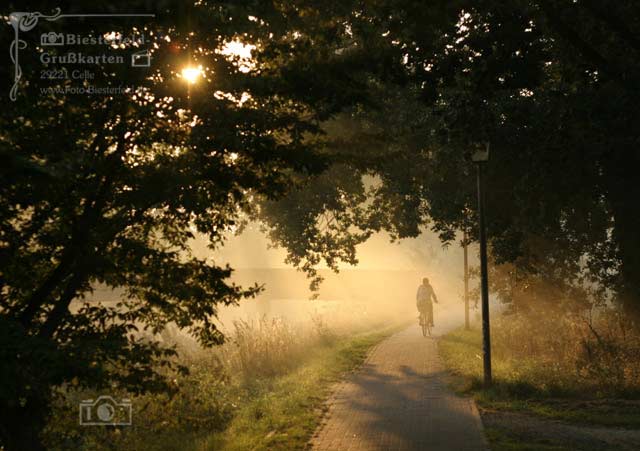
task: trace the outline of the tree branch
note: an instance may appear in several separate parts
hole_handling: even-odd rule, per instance
[[[51,296],[56,287],[62,283],[71,273],[70,269],[88,240],[89,231],[97,221],[106,201],[106,196],[113,183],[113,175],[114,171],[107,168],[106,174],[93,199],[87,202],[83,211],[79,217],[72,219],[72,240],[65,250],[58,266],[40,286],[34,291],[26,302],[27,306],[19,315],[19,321],[26,327],[30,324],[38,311]],[[125,122],[123,118],[118,140],[117,151],[112,154],[116,157],[110,161],[116,161],[125,150],[124,126]]]
[[[539,0],[539,4],[551,28],[559,35],[565,39],[602,72],[610,72],[610,68],[614,66],[604,57],[592,46],[587,42],[560,17],[560,12],[546,0]]]
[[[592,0],[581,0],[578,4],[582,4],[596,20],[604,21],[613,31],[624,39],[632,46],[635,51],[640,52],[640,40],[628,27],[625,23],[621,20],[608,8],[603,8]]]

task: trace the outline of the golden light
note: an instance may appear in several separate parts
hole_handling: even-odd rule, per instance
[[[217,53],[226,56],[229,61],[234,61],[240,72],[247,73],[254,69],[256,65],[256,63],[253,57],[252,53],[257,47],[252,44],[245,43],[237,39],[235,40],[225,42],[223,46],[215,51]]]
[[[189,66],[182,69],[181,74],[182,78],[190,84],[195,84],[203,74],[202,66],[195,67]]]

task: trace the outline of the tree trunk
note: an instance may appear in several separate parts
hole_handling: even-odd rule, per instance
[[[609,160],[608,185],[608,196],[614,218],[614,225],[613,237],[618,247],[618,254],[621,265],[619,273],[618,296],[626,312],[633,317],[637,325],[640,325],[640,215],[638,211],[637,203],[640,198],[640,185],[637,180],[637,172],[640,162],[639,152],[629,154],[616,156]]]
[[[28,399],[24,406],[8,407],[3,405],[1,411],[3,419],[0,431],[1,436],[0,439],[4,450],[9,451],[45,451],[45,447],[41,441],[41,432],[44,428],[47,416],[47,403],[42,400]]]

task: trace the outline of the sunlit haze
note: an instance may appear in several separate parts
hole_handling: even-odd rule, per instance
[[[0,129],[0,451],[49,450],[108,451],[369,451],[640,450],[640,89],[640,0],[430,2],[385,0],[157,1],[30,2],[10,0],[5,3]]]
[[[202,66],[195,67],[193,66],[189,66],[182,69],[181,74],[183,79],[190,84],[194,84],[202,77],[203,73]]]

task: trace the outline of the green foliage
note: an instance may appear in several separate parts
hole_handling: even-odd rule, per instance
[[[491,144],[491,160],[487,168],[489,230],[495,262],[514,261],[523,272],[542,273],[552,267],[576,278],[587,266],[592,278],[611,288],[617,288],[621,298],[633,294],[638,299],[637,261],[630,253],[637,244],[637,217],[622,205],[632,205],[639,192],[630,189],[623,193],[616,188],[623,182],[631,187],[635,171],[624,171],[622,167],[635,167],[639,153],[628,151],[637,135],[630,122],[621,127],[621,115],[633,122],[639,113],[632,91],[624,77],[610,69],[624,65],[626,73],[638,71],[637,49],[622,56],[618,49],[629,44],[618,26],[636,28],[637,6],[631,2],[620,2],[603,17],[593,12],[604,8],[594,2],[567,3],[556,7],[545,1],[523,1],[506,5],[496,2],[460,6],[469,16],[458,16],[461,25],[451,29],[449,50],[433,55],[430,72],[417,72],[442,109],[444,119],[441,151],[450,158],[469,150],[472,141],[488,140]],[[424,59],[421,52],[410,53],[418,65]],[[593,59],[592,50],[604,56],[605,61]],[[453,204],[459,217],[466,212]],[[457,176],[445,170],[440,172],[446,177]],[[466,200],[473,210],[474,201]],[[433,215],[440,216],[442,212],[434,210]],[[576,264],[583,257],[582,268]],[[617,17],[617,26],[611,19]]]
[[[319,122],[364,96],[353,61],[358,55],[335,52],[344,42],[343,26],[331,16],[342,10],[337,2],[332,6],[311,4],[300,8],[281,3],[231,2],[156,2],[151,11],[149,1],[94,3],[91,12],[121,13],[127,11],[156,12],[155,20],[119,19],[40,21],[38,30],[97,36],[108,31],[145,31],[153,55],[150,71],[134,70],[126,64],[93,66],[102,87],[134,86],[119,95],[63,95],[40,91],[38,47],[31,48],[20,61],[24,75],[17,100],[0,112],[0,154],[5,158],[0,189],[0,319],[2,323],[1,417],[9,419],[0,430],[1,444],[7,449],[39,449],[38,434],[52,398],[52,389],[72,383],[81,388],[98,388],[136,393],[172,391],[168,376],[181,367],[175,363],[175,350],[144,338],[144,333],[159,333],[172,322],[207,346],[223,343],[224,337],[216,325],[217,306],[234,304],[257,293],[258,287],[241,288],[228,281],[232,268],[191,254],[189,244],[196,234],[207,236],[212,249],[223,245],[225,232],[239,226],[255,208],[256,198],[276,199],[292,187],[296,174],[316,174],[327,165],[318,151]],[[226,43],[237,39],[255,45],[253,66],[243,71],[238,59],[219,53]],[[123,293],[120,303],[82,303],[97,283]],[[177,76],[187,63],[202,65],[205,73],[199,82],[189,86]],[[86,13],[86,5],[67,5],[64,14]],[[76,81],[60,79],[48,86],[64,90]],[[111,51],[129,56],[135,44],[127,44]],[[30,8],[50,14],[44,2],[31,2]],[[1,44],[8,49],[14,34],[4,33]],[[296,39],[296,29],[306,29],[304,37]],[[0,73],[9,81],[7,64]],[[23,9],[11,4],[11,11]]]
[[[368,87],[375,102],[357,107],[328,127],[328,153],[348,171],[332,179],[340,191],[359,193],[364,189],[353,182],[364,177],[366,202],[352,196],[341,209],[345,227],[358,217],[353,231],[364,237],[367,231],[387,230],[396,237],[417,236],[423,227],[431,227],[448,243],[463,229],[475,240],[475,171],[469,157],[478,143],[490,142],[491,158],[486,170],[489,235],[494,262],[514,264],[520,274],[555,283],[564,278],[567,285],[585,279],[601,287],[600,299],[614,292],[631,313],[640,298],[639,217],[633,208],[640,194],[635,178],[640,156],[637,146],[638,94],[631,81],[640,69],[637,36],[640,25],[638,4],[630,1],[617,2],[610,8],[596,1],[554,3],[549,1],[525,0],[513,2],[432,1],[427,9],[418,1],[371,2],[357,7],[358,13],[344,17],[351,27],[353,44],[366,48],[371,39],[377,52],[381,46],[390,69],[384,71],[373,65]],[[321,217],[322,201],[311,183],[304,204],[288,215],[290,222],[309,223],[309,218],[299,208],[307,208],[315,220]],[[309,236],[294,242],[294,261],[315,260],[318,246]],[[287,247],[294,233],[278,211],[277,227],[284,233],[272,233],[273,239]],[[342,239],[335,241],[350,250],[353,243]]]
[[[291,192],[282,200],[262,203],[259,216],[272,242],[284,247],[288,253],[286,262],[292,264],[301,269],[314,278],[311,288],[316,290],[321,279],[317,273],[316,267],[323,260],[331,268],[337,271],[338,262],[345,262],[353,265],[357,264],[355,247],[366,240],[372,233],[357,230],[361,225],[363,212],[359,206],[366,198],[361,180],[353,175],[348,167],[335,165],[320,175],[307,179],[304,184]]]

